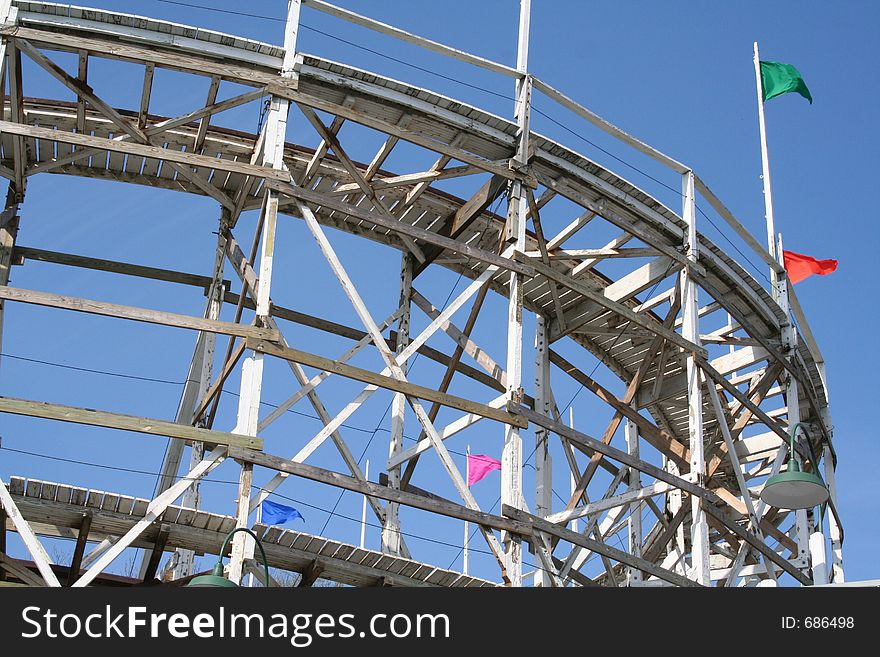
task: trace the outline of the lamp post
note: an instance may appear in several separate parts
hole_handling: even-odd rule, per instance
[[[790,456],[786,471],[770,477],[762,490],[760,497],[767,504],[774,507],[786,509],[805,509],[812,508],[827,501],[829,497],[829,492],[824,482],[818,474],[801,471],[800,467],[795,458],[795,444],[796,434],[799,427],[807,434],[806,430],[800,423],[796,423],[790,432]],[[818,463],[814,463],[814,469],[818,469]]]
[[[222,560],[229,543],[235,533],[241,531],[245,532],[252,536],[261,554],[265,569],[265,587],[270,586],[271,579],[270,579],[268,563],[264,549],[260,541],[254,532],[247,528],[243,527],[239,527],[234,529],[228,533],[221,548],[218,559],[210,575],[204,575],[196,577],[185,586],[190,587],[238,587],[238,585],[226,578],[223,573],[223,564]]]

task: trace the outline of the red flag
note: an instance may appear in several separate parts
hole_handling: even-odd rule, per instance
[[[793,284],[797,283],[814,274],[825,275],[832,273],[837,269],[838,261],[831,259],[820,260],[801,254],[785,250],[783,251],[784,261],[784,266],[787,271],[789,279]]]
[[[501,470],[502,466],[500,461],[489,456],[485,455],[477,455],[467,454],[468,474],[468,486],[475,484],[483,478],[490,472],[494,470]]]

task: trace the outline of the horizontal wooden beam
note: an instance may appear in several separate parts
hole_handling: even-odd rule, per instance
[[[167,421],[70,406],[0,396],[0,412],[12,414],[129,431],[163,437],[170,437],[192,442],[202,442],[212,444],[245,447],[253,449],[263,449],[263,439],[249,436],[194,427]]]
[[[528,428],[528,423],[523,417],[466,399],[444,393],[422,386],[406,382],[293,348],[280,346],[261,340],[249,339],[246,346],[255,351],[312,367],[410,396],[434,402],[470,413],[522,428]]]
[[[207,289],[212,283],[212,277],[140,265],[45,250],[22,246],[14,246],[13,256],[31,260],[108,272],[188,285]],[[228,288],[230,284],[230,280],[224,280],[223,284]]]
[[[367,332],[271,303],[270,308],[270,315],[274,317],[350,339],[357,342],[367,336]],[[456,371],[480,383],[500,392],[505,390],[504,386],[491,376],[482,371],[463,363],[456,363]],[[450,361],[450,356],[427,345],[422,345],[416,352],[427,358],[447,367]],[[239,303],[239,295],[228,291],[224,296],[225,303],[235,304]],[[394,352],[397,333],[391,330],[387,342],[390,350]],[[523,400],[529,407],[534,407],[534,399],[528,395],[524,395]],[[251,298],[245,298],[244,307],[253,310],[255,306]]]
[[[20,37],[44,48],[74,52],[86,50],[90,55],[151,64],[163,68],[210,76],[218,76],[222,79],[253,87],[266,87],[269,94],[292,99],[298,84],[297,80],[279,75],[278,71],[261,70],[252,64],[222,60],[214,56],[207,57],[184,53],[177,47],[173,53],[162,48],[171,45],[167,40],[171,35],[157,35],[157,40],[164,38],[164,43],[146,43],[142,45],[127,43],[116,38],[95,38],[16,25],[0,28],[0,34],[11,38]],[[206,49],[214,44],[203,42]],[[280,68],[281,60],[277,62]]]
[[[251,337],[269,341],[277,341],[280,337],[278,331],[270,329],[142,308],[122,305],[19,288],[0,286],[0,300],[14,301],[123,319],[234,336],[245,338]]]
[[[225,171],[261,179],[271,179],[281,181],[288,181],[291,175],[285,171],[233,160],[213,157],[169,149],[157,146],[63,131],[0,120],[0,133],[4,133],[45,140],[49,142],[60,142],[86,148],[93,148],[170,162],[200,169]]]
[[[232,458],[321,483],[366,495],[470,522],[490,528],[527,536],[532,530],[529,524],[471,509],[465,506],[383,486],[372,482],[364,481],[326,469],[302,463],[296,463],[280,457],[249,449],[231,447],[228,454]]]

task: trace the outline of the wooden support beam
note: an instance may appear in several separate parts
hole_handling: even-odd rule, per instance
[[[527,428],[528,424],[525,420],[513,414],[462,398],[436,391],[430,388],[402,381],[326,358],[288,347],[280,347],[262,340],[247,340],[247,348],[294,362],[313,367],[359,381],[405,394],[409,396],[436,402],[447,406],[523,428]]]
[[[32,529],[19,510],[4,482],[0,481],[0,504],[11,520],[22,541],[34,560],[45,584],[52,587],[61,587],[60,583],[52,568],[52,562]],[[2,553],[0,557],[7,558]],[[3,529],[5,530],[5,523]]]
[[[4,553],[0,553],[0,567],[20,580],[24,585],[34,587],[45,587],[46,583],[41,577],[35,574],[19,560],[11,558]]]
[[[155,579],[159,564],[163,555],[170,531],[170,526],[166,524],[162,524],[151,552],[142,581],[147,583]]]
[[[234,336],[245,338],[249,337],[269,341],[277,341],[279,336],[277,331],[269,329],[154,310],[121,305],[98,301],[6,286],[0,286],[0,299],[14,301],[123,319]]]
[[[7,548],[7,531],[6,526],[7,514],[4,507],[0,504],[0,554],[6,554]],[[0,567],[0,583],[6,580],[6,574],[2,567]]]
[[[494,174],[475,194],[455,211],[451,216],[446,218],[437,233],[449,238],[455,240],[477,220],[506,189],[507,185],[506,179]],[[425,252],[426,258],[424,262],[418,264],[413,273],[414,277],[418,276],[422,272],[443,253],[443,248],[435,245]]]
[[[82,563],[85,550],[87,544],[93,516],[92,511],[82,512],[80,524],[77,535],[77,539],[68,574],[67,585],[69,588],[74,583],[79,576],[82,567]]]
[[[443,236],[428,230],[422,229],[396,219],[390,220],[384,216],[343,202],[331,196],[286,183],[267,181],[268,186],[291,198],[330,210],[335,210],[354,219],[367,222],[406,236],[426,242],[490,265],[529,276],[534,276],[536,272],[533,267],[490,252]]]
[[[342,147],[336,135],[329,130],[310,107],[298,105],[303,114],[333,151],[346,170],[359,186],[364,194],[370,201],[377,212],[384,215],[389,220],[394,220],[395,218],[369,183],[365,179],[356,164]],[[407,236],[400,236],[407,248],[416,258],[420,262],[424,262],[426,258],[420,247]]]
[[[720,499],[713,493],[680,477],[671,474],[663,469],[634,457],[623,451],[606,444],[596,439],[541,414],[521,406],[508,408],[513,412],[522,414],[529,422],[543,427],[568,440],[573,444],[580,445],[591,452],[599,452],[621,463],[635,468],[641,472],[654,478],[671,484],[675,487],[688,493],[702,497],[711,503],[719,503]]]
[[[231,458],[321,483],[373,497],[395,502],[415,508],[466,521],[489,528],[514,532],[524,536],[532,532],[528,524],[493,515],[458,504],[421,496],[409,491],[398,490],[372,482],[364,481],[326,469],[301,463],[297,463],[280,457],[249,449],[231,447],[229,453]]]
[[[212,277],[152,267],[84,256],[57,252],[21,246],[15,246],[13,250],[13,256],[25,259],[89,269],[176,283],[207,289],[212,285]],[[227,288],[231,285],[230,280],[223,280],[222,284]]]
[[[95,410],[0,396],[0,412],[26,416],[129,431],[162,437],[179,438],[186,441],[194,441],[222,445],[234,445],[258,449],[262,449],[263,443],[261,438],[199,428],[167,421]]]
[[[470,311],[463,330],[461,336],[468,341],[489,289],[488,280],[479,290]],[[457,342],[455,350],[448,364],[438,390],[445,393],[451,384],[455,373],[466,348],[461,342]],[[420,454],[415,454],[407,465],[401,477],[400,484],[403,489],[407,488],[417,466]],[[429,419],[434,423],[442,405],[435,402],[429,411]],[[424,440],[428,442],[425,432],[421,431],[416,443],[418,446]],[[504,391],[504,381],[498,380],[498,388]],[[421,296],[414,290],[410,290],[414,300],[416,295]],[[431,315],[432,319],[436,319],[438,315]],[[428,303],[426,298],[424,303]]]
[[[161,160],[176,165],[184,165],[188,167],[223,171],[283,182],[289,181],[289,173],[267,167],[229,159],[217,158],[169,149],[158,146],[67,132],[35,126],[18,124],[6,121],[0,121],[0,132],[49,141],[55,141],[90,148]]]
[[[549,522],[523,511],[503,504],[502,509],[503,515],[525,523],[530,523],[536,529],[576,545],[624,564],[637,568],[647,574],[652,575],[681,587],[695,587],[700,585],[676,573],[664,569],[645,559],[633,556],[624,551],[610,546],[603,542],[591,539],[579,533]]]
[[[142,88],[141,98],[139,108],[137,125],[140,129],[144,129],[146,125],[146,121],[149,110],[155,67],[154,63],[146,63]]]
[[[708,355],[705,349],[683,338],[677,333],[644,315],[635,312],[623,304],[612,300],[605,296],[602,291],[590,288],[585,283],[576,281],[533,258],[528,257],[524,253],[518,252],[513,256],[516,261],[533,267],[538,273],[591,300],[637,325],[665,338],[666,340],[687,352],[694,352],[704,357]]]
[[[637,425],[643,438],[660,451],[682,464],[688,464],[690,456],[689,449],[675,438],[659,428],[633,408],[630,404],[618,398],[600,384],[574,366],[555,351],[550,350],[550,361],[565,372],[584,387],[588,389],[617,412]]]
[[[87,81],[89,55],[87,50],[80,50],[78,53],[78,80],[85,84]],[[85,100],[80,96],[77,97],[77,132],[85,132]]]
[[[369,180],[370,186],[377,191],[383,191],[394,188],[433,182],[482,173],[480,168],[470,165],[464,165],[440,170],[429,170],[422,172],[383,177]],[[361,190],[357,183],[344,183],[332,188],[329,193],[335,195],[346,195]],[[365,173],[363,178],[367,180]]]
[[[114,39],[86,37],[79,34],[67,34],[57,31],[14,25],[0,29],[0,34],[11,37],[13,43],[23,38],[42,47],[74,51],[87,50],[93,55],[145,64],[150,63],[158,67],[203,75],[219,75],[221,79],[249,86],[267,87],[269,94],[294,99],[297,81],[279,76],[275,71],[270,72],[260,67],[187,54],[179,51],[169,52],[149,44],[139,45]]]
[[[325,569],[323,564],[318,560],[314,560],[301,574],[301,578],[296,587],[311,587],[318,579]]]
[[[78,588],[87,586],[148,528],[156,521],[175,500],[193,484],[211,472],[226,459],[227,447],[221,445],[217,447],[182,478],[150,502],[143,518],[139,519],[132,527],[99,557],[95,561],[81,577],[72,586]]]

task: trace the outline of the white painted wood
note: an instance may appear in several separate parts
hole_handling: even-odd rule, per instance
[[[751,528],[759,540],[765,540],[757,517],[750,493],[747,486],[737,454],[736,447],[725,416],[716,387],[710,381],[705,381],[707,389],[718,426],[721,431],[727,450],[728,456],[737,481],[740,493],[747,511]],[[765,572],[771,580],[776,581],[775,568],[769,559],[764,557]]]
[[[419,338],[413,341],[409,345],[396,359],[387,346],[368,310],[310,208],[300,202],[300,210],[309,229],[363,324],[371,336],[391,376],[402,382],[406,382],[406,378],[397,359],[404,362],[415,351]],[[414,398],[407,399],[424,431],[433,444],[434,448],[457,490],[468,507],[477,510],[479,506],[467,486],[444,444],[420,402]],[[504,567],[506,558],[500,544],[492,532],[481,525],[480,529],[492,552]],[[483,284],[485,273],[469,286],[475,289],[464,292],[472,294]],[[441,318],[445,319],[442,314],[422,334],[438,325]],[[371,394],[369,385],[359,397]],[[453,302],[443,314],[449,313],[455,302]],[[301,452],[316,442],[315,438]],[[343,415],[344,411],[337,418]]]
[[[218,446],[195,468],[168,489],[150,502],[146,514],[127,532],[94,562],[74,583],[73,587],[85,587],[119,556],[148,527],[155,522],[170,505],[195,481],[207,475],[223,462],[228,449],[224,446]]]
[[[823,585],[829,583],[829,579],[826,548],[825,542],[827,537],[820,531],[814,531],[809,538],[809,543],[812,573],[813,581],[814,585]]]
[[[542,427],[535,430],[535,514],[541,517],[549,516],[552,511],[552,458],[550,452],[550,433]],[[544,415],[550,416],[551,412],[549,347],[547,337],[544,317],[539,315],[536,319],[535,358],[535,395],[536,405]],[[545,553],[546,548],[539,544],[536,548],[545,568],[535,574],[535,586],[549,587],[553,585],[552,579],[555,568],[551,569],[552,563]]]
[[[333,372],[323,371],[310,379],[291,396],[279,405],[258,424],[258,434],[283,415],[300,400],[318,387],[324,381],[331,376]],[[370,335],[366,335],[335,360],[344,364],[372,342]],[[398,309],[382,322],[379,329],[383,331],[397,319],[402,311]]]
[[[396,352],[398,358],[408,345],[410,334],[410,315],[413,277],[413,260],[410,254],[402,254],[399,293],[399,307],[403,310],[398,320],[398,328]],[[393,398],[391,407],[392,423],[389,441],[389,460],[402,451],[404,438],[404,423],[406,407],[406,399],[402,393],[396,393]],[[401,532],[398,503],[387,504],[386,514],[381,537],[381,548],[383,553],[398,555],[400,551],[400,540]],[[399,490],[401,482],[400,464],[394,468],[388,467],[388,485]]]
[[[21,514],[4,482],[0,481],[0,501],[7,515],[14,525],[25,546],[32,557],[45,583],[51,587],[60,587],[61,585],[52,569],[52,562],[42,545],[39,541],[28,523]],[[0,531],[5,531],[5,527],[1,527]]]
[[[638,558],[642,558],[642,507],[640,503],[633,504],[628,519],[628,542],[630,554]],[[628,453],[635,458],[640,458],[638,426],[631,420],[627,419],[625,423],[625,435]],[[628,492],[635,493],[641,489],[641,473],[635,468],[630,467],[629,472]],[[630,565],[627,569],[627,580],[630,585],[637,585],[643,578],[642,571]]]
[[[830,578],[831,583],[837,584],[845,582],[845,576],[843,564],[842,539],[842,531],[835,513],[828,513],[829,533],[832,545],[832,560]],[[825,480],[829,490],[831,503],[836,509],[837,503],[836,472],[831,448],[827,444],[824,448],[824,462]]]

